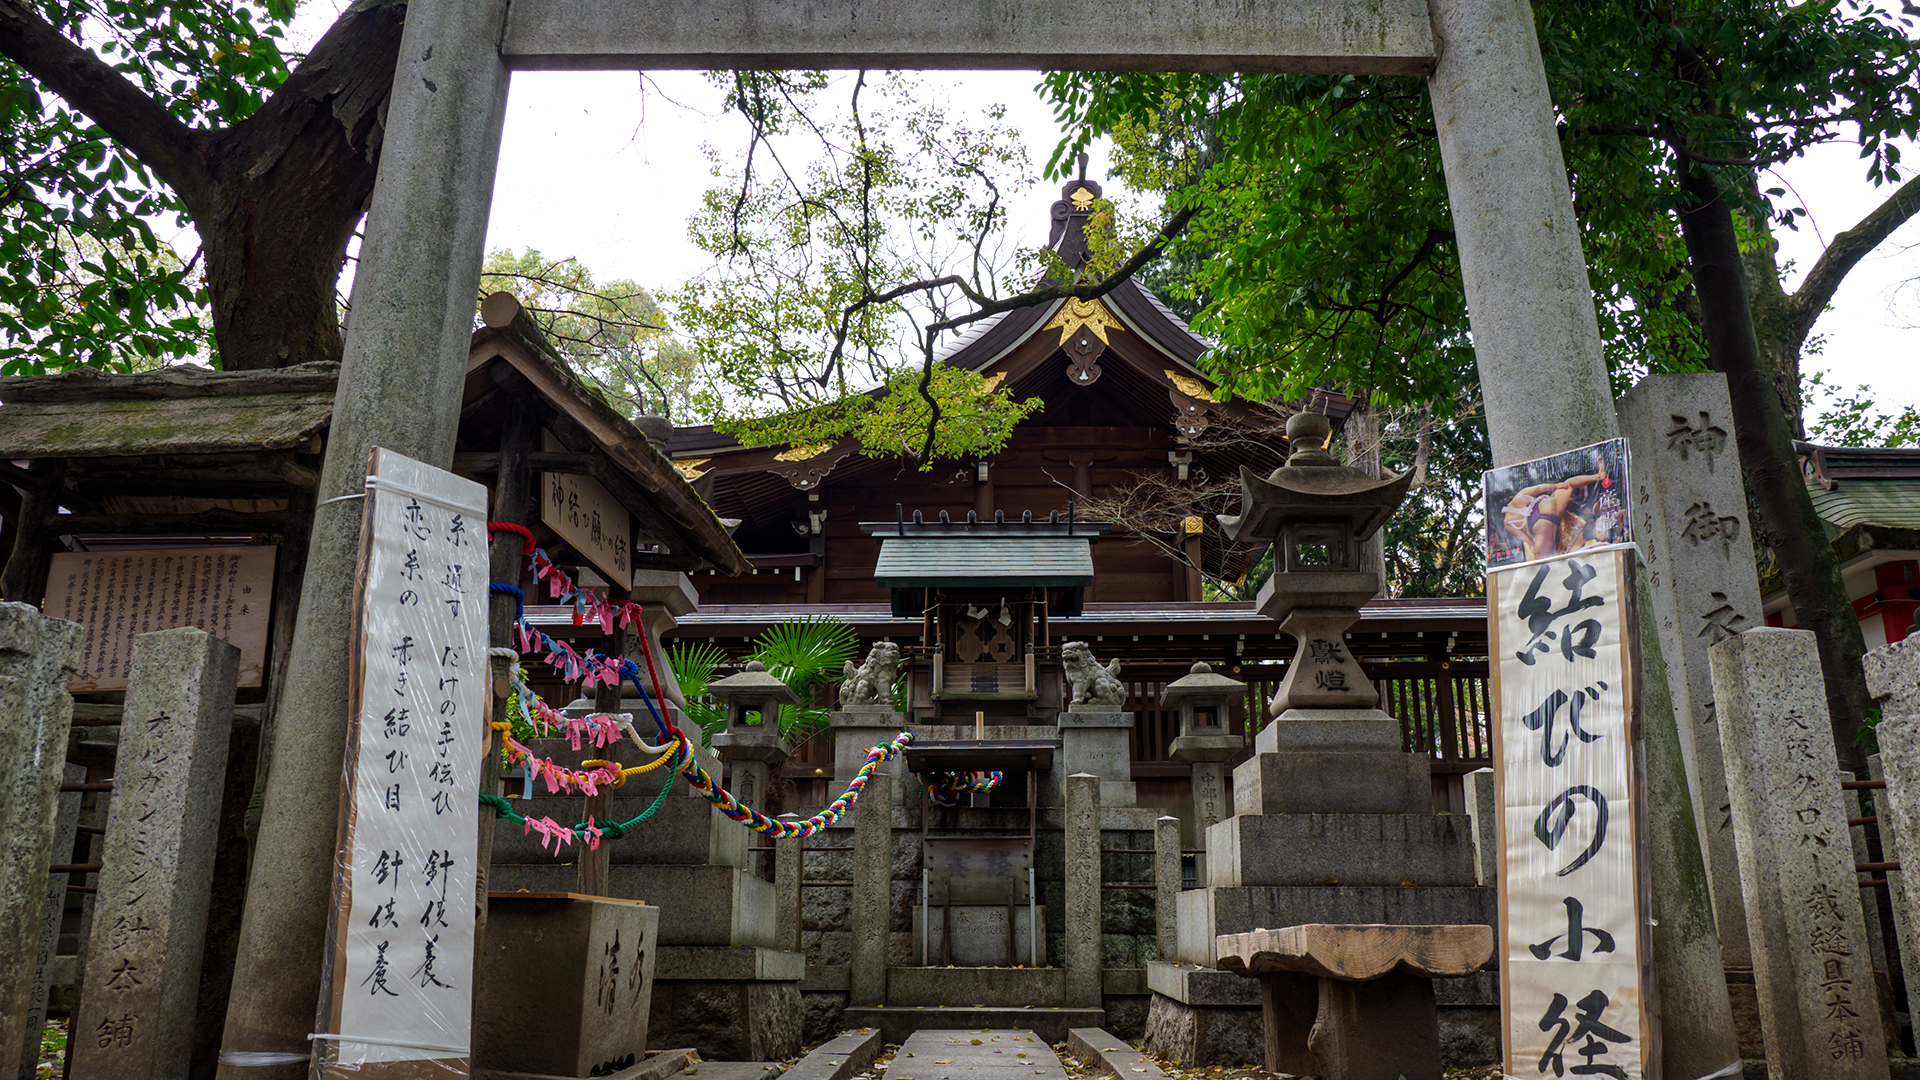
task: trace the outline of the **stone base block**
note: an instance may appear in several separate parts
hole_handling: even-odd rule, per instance
[[[1261,1066],[1264,1061],[1264,1022],[1256,991],[1254,1006],[1189,1005],[1155,992],[1148,1008],[1145,1033],[1148,1051],[1184,1066]],[[1489,1006],[1441,1006],[1437,1009],[1442,1067],[1449,1069],[1481,1069],[1501,1063],[1498,1008]],[[1436,984],[1437,991],[1453,979]],[[1255,979],[1240,980],[1255,986]],[[1920,1080],[1919,1069],[1912,1080]]]
[[[803,1016],[803,1037],[810,1046],[832,1036],[844,1028],[843,1015],[847,1007],[847,994],[843,992],[802,992],[801,997]]]
[[[1147,984],[1150,992],[1187,1005],[1223,1007],[1259,1007],[1261,1002],[1257,981],[1215,968],[1172,962],[1153,962],[1146,965]]]
[[[668,797],[644,823],[644,833],[608,844],[612,864],[746,866],[749,831],[728,819],[705,800]],[[541,846],[541,836],[502,825],[494,831],[493,863],[541,864],[574,863],[578,848],[566,848],[558,857]],[[580,797],[542,797],[514,801],[515,811],[530,818],[545,816],[569,825],[582,820]],[[654,795],[632,796],[624,786],[613,799],[606,820],[626,822],[646,811]]]
[[[1137,1042],[1145,1037],[1147,1021],[1151,1000],[1150,995],[1132,995],[1118,996],[1110,995],[1103,998],[1106,1021],[1101,1029],[1123,1040]]]
[[[490,894],[486,929],[476,955],[473,1061],[475,1068],[572,1077],[604,1075],[630,1065],[644,1055],[649,1035],[648,1017],[657,957],[658,909],[627,901],[587,898],[521,896]],[[540,1038],[526,1038],[528,1031],[539,1031]]]
[[[653,866],[616,864],[609,869],[609,893],[620,897],[645,900],[660,907],[660,941],[662,945],[748,946],[775,947],[776,894],[772,885],[746,870],[723,866]]]
[[[1335,884],[1354,886],[1396,886],[1415,881],[1430,885],[1475,885],[1474,851],[1468,819],[1459,815],[1405,814],[1281,814],[1264,816],[1238,816],[1218,822],[1207,830],[1208,884],[1215,886],[1301,886]]]
[[[915,956],[921,963],[932,966],[944,963],[948,958],[942,951],[942,937],[949,911],[954,924],[948,945],[952,964],[961,967],[1001,967],[1007,965],[1032,965],[1034,954],[1028,907],[1018,904],[1012,909],[1013,947],[1010,960],[1007,943],[1009,909],[1004,905],[957,905],[950,908],[934,907],[930,909],[930,933],[922,937],[922,908],[916,904],[912,909],[912,938]],[[1046,908],[1038,905],[1035,910],[1040,919],[1041,931],[1039,961],[1045,964]],[[931,952],[931,957],[919,957],[919,951],[924,940]]]
[[[1379,709],[1289,709],[1263,727],[1256,735],[1254,749],[1256,754],[1283,752],[1334,752],[1397,753],[1403,751],[1403,734],[1400,722]]]
[[[993,1008],[854,1006],[844,1010],[842,1022],[846,1027],[874,1027],[880,1029],[884,1041],[893,1044],[903,1043],[914,1032],[922,1030],[975,1031],[982,1029],[1013,1029],[1030,1031],[1050,1044],[1065,1042],[1069,1029],[1103,1026],[1104,1016],[1101,1008]]]
[[[1177,897],[1179,961],[1210,968],[1215,962],[1214,942],[1217,935],[1312,923],[1349,924],[1497,924],[1496,890],[1475,886],[1368,886],[1300,887],[1245,886],[1208,888],[1181,892]]]
[[[807,967],[804,954],[760,947],[662,946],[658,949],[655,967],[655,980],[666,982],[741,981],[799,982],[806,976]]]
[[[1234,804],[1236,815],[1319,814],[1431,814],[1433,800],[1428,757],[1419,754],[1334,751],[1288,751],[1259,754],[1236,767],[1233,774]]]
[[[650,1038],[660,1045],[695,1047],[703,1058],[716,1061],[777,1061],[797,1056],[805,1044],[802,1002],[797,982],[743,981],[658,981],[652,1000],[649,1024]]]
[[[1054,1008],[1066,1004],[1066,971],[1060,968],[970,967],[894,967],[889,970],[887,982],[887,1004],[891,1006],[1014,1007]]]

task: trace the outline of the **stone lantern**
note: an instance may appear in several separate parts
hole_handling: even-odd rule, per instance
[[[769,772],[786,761],[792,750],[780,734],[778,724],[779,706],[800,703],[796,694],[782,681],[768,672],[760,661],[750,661],[741,672],[709,684],[709,693],[724,706],[727,716],[726,730],[712,737],[712,749],[732,768],[731,791],[744,804],[758,808],[764,802]]]
[[[1373,535],[1405,498],[1413,474],[1379,480],[1341,463],[1325,450],[1331,428],[1326,416],[1301,412],[1288,419],[1286,429],[1292,451],[1285,464],[1263,479],[1242,468],[1243,504],[1239,517],[1219,517],[1227,536],[1236,543],[1275,544],[1274,574],[1258,595],[1258,609],[1297,641],[1296,656],[1272,703],[1274,717],[1290,709],[1373,709],[1379,695],[1345,645],[1344,633],[1358,618],[1358,608],[1376,595],[1381,584],[1379,573],[1359,565],[1360,545]]]
[[[1188,675],[1166,685],[1160,704],[1180,711],[1179,735],[1171,742],[1170,759],[1190,765],[1192,780],[1194,846],[1205,850],[1207,829],[1224,817],[1225,762],[1244,750],[1243,738],[1232,734],[1228,727],[1228,702],[1245,695],[1246,683],[1213,673],[1206,662],[1196,662]]]

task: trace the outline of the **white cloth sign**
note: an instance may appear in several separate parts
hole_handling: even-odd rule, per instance
[[[1501,856],[1501,986],[1507,1074],[1517,1078],[1603,1076],[1640,1080],[1657,1052],[1657,1032],[1647,1013],[1650,956],[1644,868],[1642,786],[1634,761],[1637,727],[1630,547],[1580,553],[1492,571],[1488,577],[1491,641],[1498,710],[1495,732]]]
[[[350,798],[339,868],[331,996],[333,1025],[320,1051],[331,1075],[419,1076],[443,1066],[465,1073],[471,1032],[479,774],[486,725],[488,573],[485,490],[482,486],[377,447],[372,454],[362,545],[354,716],[346,777]]]

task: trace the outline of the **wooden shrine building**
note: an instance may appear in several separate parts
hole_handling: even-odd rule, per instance
[[[1330,393],[1298,406],[1278,406],[1221,393],[1196,364],[1207,344],[1142,284],[1129,279],[1098,300],[1045,303],[989,317],[939,351],[936,362],[964,367],[1017,397],[1042,400],[1000,452],[918,470],[905,459],[866,457],[851,440],[824,447],[752,446],[707,427],[677,427],[668,447],[674,461],[734,529],[752,569],[703,568],[691,576],[702,602],[678,633],[738,648],[770,624],[806,613],[830,614],[853,624],[864,643],[886,638],[902,646],[911,675],[914,718],[1053,715],[1059,704],[1059,646],[1066,640],[1086,641],[1101,662],[1120,657],[1134,723],[1133,768],[1145,800],[1162,780],[1169,800],[1186,784],[1187,768],[1166,758],[1178,718],[1159,704],[1160,691],[1200,659],[1255,686],[1250,699],[1278,681],[1293,647],[1248,601],[1209,600],[1202,579],[1243,582],[1258,552],[1227,541],[1213,515],[1237,512],[1239,470],[1266,476],[1286,455],[1283,421],[1297,407],[1327,413],[1338,427],[1352,405]],[[1376,600],[1353,630],[1350,646],[1388,693],[1384,707],[1406,720],[1409,745],[1434,752],[1443,800],[1457,799],[1457,774],[1484,765],[1488,756],[1484,600]],[[1087,258],[1085,234],[1101,185],[1081,178],[1065,185],[1053,211],[1055,248],[1071,264]],[[803,786],[822,773],[823,747],[805,747],[783,770]],[[1122,495],[1135,513],[1113,512]],[[1245,709],[1233,721],[1247,732]]]

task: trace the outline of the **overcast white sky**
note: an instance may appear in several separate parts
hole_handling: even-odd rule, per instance
[[[552,73],[517,73],[513,81],[487,247],[537,248],[549,257],[575,255],[601,279],[630,278],[651,289],[666,289],[711,270],[710,261],[687,238],[686,223],[712,179],[699,147],[710,143],[729,153],[744,145],[744,122],[721,113],[718,92],[698,73]],[[1825,338],[1824,353],[1805,359],[1806,370],[1830,370],[1840,386],[1870,385],[1886,410],[1920,403],[1920,286],[1906,281],[1920,275],[1920,222],[1911,222],[1852,272],[1814,331]],[[1783,256],[1805,272],[1825,243],[1886,197],[1865,181],[1857,146],[1839,143],[1778,170],[1778,178],[1804,201],[1812,219],[1798,234],[1782,233]],[[1025,134],[1036,173],[1060,137],[1049,112],[1032,90],[1039,76],[1028,72],[929,72],[924,77],[928,95],[944,96],[956,111],[1004,102],[1011,125]],[[1035,179],[1012,203],[1009,216],[1019,245],[1042,244],[1057,186]],[[295,31],[301,38],[324,30],[340,0],[310,0]],[[1105,161],[1096,145],[1090,173],[1102,177]],[[1108,184],[1108,197],[1126,198],[1118,185]],[[1907,161],[1920,163],[1920,152],[1909,150]]]

